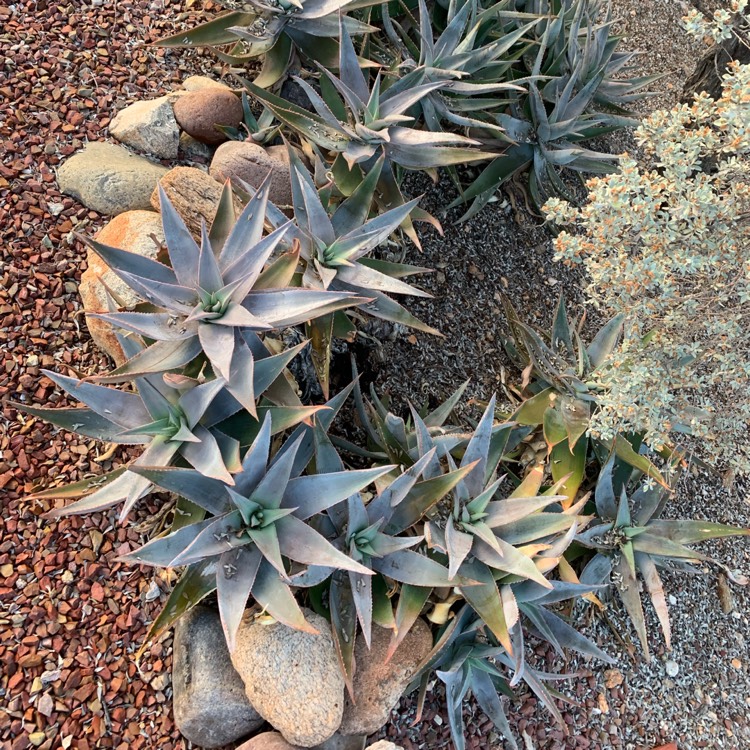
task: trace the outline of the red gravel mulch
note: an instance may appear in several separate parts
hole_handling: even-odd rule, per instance
[[[23,0],[0,6],[0,253],[0,396],[3,412],[0,428],[0,743],[2,750],[69,748],[173,748],[185,746],[170,717],[170,641],[155,645],[138,665],[133,658],[170,585],[115,561],[116,556],[135,547],[143,538],[134,525],[117,526],[113,513],[51,521],[41,517],[51,503],[24,501],[24,496],[37,487],[104,473],[123,461],[123,453],[108,454],[106,446],[55,430],[50,425],[25,417],[7,404],[8,399],[51,406],[65,403],[39,369],[93,373],[109,365],[91,343],[82,318],[77,290],[86,257],[70,232],[94,233],[106,220],[57,191],[54,168],[90,140],[103,140],[112,114],[137,98],[152,98],[174,88],[186,76],[208,70],[214,61],[195,52],[179,54],[146,47],[144,43],[191,24],[212,3],[126,0],[59,3]]]

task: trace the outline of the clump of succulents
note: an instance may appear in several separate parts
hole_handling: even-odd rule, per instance
[[[493,155],[477,149],[478,141],[456,133],[436,132],[414,128],[415,117],[408,113],[430,93],[445,86],[445,81],[426,81],[424,68],[418,68],[395,81],[377,74],[371,82],[361,68],[349,34],[342,24],[339,52],[338,76],[322,66],[319,82],[321,94],[303,78],[294,77],[310,99],[314,112],[306,110],[252,84],[248,84],[247,89],[284,124],[326,153],[334,156],[333,172],[350,171],[360,164],[366,171],[382,156],[385,160],[385,172],[379,184],[381,193],[395,193],[387,200],[395,206],[404,202],[398,189],[389,188],[387,177],[396,167],[427,170],[489,159]]]
[[[607,662],[607,654],[575,630],[558,604],[583,597],[596,602],[607,586],[615,587],[649,656],[638,577],[642,578],[670,646],[669,620],[659,568],[688,567],[689,561],[715,562],[689,546],[707,539],[750,532],[715,523],[662,519],[672,486],[648,455],[642,431],[590,435],[607,370],[625,323],[617,313],[586,346],[560,300],[549,338],[524,323],[508,300],[503,300],[511,336],[505,346],[523,373],[520,404],[498,418],[494,396],[475,425],[450,424],[466,383],[436,409],[396,414],[374,388],[365,399],[355,371],[352,383],[329,399],[330,341],[364,314],[436,334],[392,297],[425,294],[403,279],[428,269],[382,260],[376,252],[399,228],[419,244],[411,220],[437,221],[400,193],[401,172],[493,160],[456,202],[473,201],[468,216],[487,203],[503,181],[526,169],[530,196],[538,203],[549,193],[569,194],[558,169],[602,172],[617,160],[581,146],[582,141],[631,123],[626,108],[652,79],[624,79],[632,54],[617,52],[610,14],[599,0],[514,0],[437,3],[374,9],[371,0],[225,0],[227,14],[163,44],[227,46],[219,57],[233,65],[264,55],[263,68],[247,89],[266,109],[256,120],[244,95],[245,131],[225,129],[226,136],[268,143],[287,128],[296,139],[290,148],[292,219],[268,201],[269,180],[247,191],[245,210],[236,217],[232,187],[225,185],[212,225],[195,240],[165,195],[159,193],[167,248],[156,261],[88,239],[88,244],[143,301],[133,311],[109,310],[95,315],[115,327],[127,362],[108,374],[79,379],[48,372],[47,377],[84,406],[53,409],[14,405],[63,429],[116,444],[144,446],[141,456],[103,476],[39,491],[34,498],[77,500],[51,515],[107,510],[122,503],[121,520],[156,487],[175,496],[171,528],[125,557],[131,562],[183,571],[148,636],[155,637],[213,592],[230,650],[247,607],[293,628],[311,631],[300,604],[310,605],[330,621],[344,679],[351,692],[357,634],[369,645],[374,623],[393,630],[388,659],[422,615],[438,627],[436,643],[417,674],[419,714],[432,674],[445,685],[453,743],[463,749],[462,703],[469,690],[512,747],[516,747],[499,697],[524,681],[563,726],[545,675],[524,660],[526,633],[544,639],[561,655],[567,648]],[[306,406],[287,367],[309,342],[285,349],[283,329],[305,327],[327,403]],[[735,111],[747,87],[747,73],[734,68],[718,110],[745,153],[747,139]],[[268,91],[303,59],[318,67],[294,78],[312,103],[310,112]],[[365,444],[338,433],[334,421],[351,393]],[[664,449],[669,480],[681,456]],[[733,161],[716,180],[737,178]],[[583,217],[552,202],[559,216]]]

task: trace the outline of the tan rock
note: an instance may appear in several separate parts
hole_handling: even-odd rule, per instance
[[[187,91],[195,91],[208,89],[231,90],[231,87],[224,83],[202,75],[195,75],[185,79],[182,84],[183,89]]]
[[[240,179],[257,189],[267,174],[271,172],[271,182],[269,195],[271,202],[280,207],[291,205],[292,200],[288,154],[284,146],[273,146],[266,149],[251,141],[228,141],[217,148],[208,173],[217,180]]]
[[[160,215],[151,211],[136,210],[119,214],[100,230],[96,239],[103,244],[137,253],[146,257],[155,258],[164,237]],[[132,308],[140,299],[104,262],[94,251],[88,250],[88,268],[82,275],[79,289],[85,313],[108,312],[107,288],[112,294],[124,308]],[[126,360],[111,326],[103,321],[86,315],[87,326],[95,344],[112,358],[118,366]]]
[[[289,744],[279,732],[265,732],[255,736],[235,749],[238,750],[302,750],[297,746]],[[343,736],[337,733],[335,735],[321,744],[309,750],[364,750],[366,737]],[[402,750],[393,745],[394,750]],[[390,745],[384,749],[389,750]]]
[[[174,116],[182,129],[198,141],[212,145],[220,144],[227,140],[227,136],[215,126],[220,125],[236,127],[242,122],[244,114],[241,101],[230,89],[206,88],[184,94],[174,104]]]
[[[380,740],[373,744],[368,746],[367,750],[403,750],[403,748],[387,740]]]
[[[292,745],[286,741],[280,733],[276,732],[264,732],[257,735],[235,749],[238,750],[300,750],[297,746]]]
[[[254,709],[277,729],[287,742],[304,747],[312,747],[324,742],[334,735],[341,721],[344,704],[344,681],[339,667],[330,627],[323,617],[306,610],[305,615],[318,634],[298,631],[279,623],[267,624],[251,619],[243,620],[238,631],[235,650],[231,653],[233,665],[244,681],[247,696]]]
[[[159,182],[178,213],[195,237],[200,237],[201,220],[205,220],[209,228],[213,220],[222,190],[222,185],[200,169],[193,167],[176,167],[168,172]],[[151,204],[156,211],[160,209],[158,189],[154,189],[151,199]],[[235,208],[237,212],[241,211],[241,203],[236,201]]]
[[[356,669],[353,680],[355,704],[347,692],[343,719],[339,730],[341,734],[368,735],[377,731],[388,721],[391,710],[397,705],[404,691],[416,673],[416,668],[431,650],[433,643],[431,629],[422,619],[416,621],[389,662],[385,662],[392,633],[389,629],[373,626],[371,649],[368,650],[364,637],[360,633],[355,646],[355,659]]]

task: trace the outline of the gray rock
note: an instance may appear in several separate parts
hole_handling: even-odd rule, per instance
[[[69,158],[57,171],[57,178],[61,192],[77,199],[88,208],[106,215],[115,215],[126,211],[151,209],[150,198],[156,184],[168,172],[167,168],[152,162],[143,157],[132,154],[123,147],[103,142],[91,142],[81,151]]]
[[[352,702],[347,692],[344,715],[339,731],[343,734],[368,735],[378,731],[388,720],[392,709],[396,706],[409,683],[415,675],[417,666],[431,650],[433,643],[430,627],[419,618],[412,627],[390,660],[385,663],[392,633],[389,629],[373,626],[371,645],[369,651],[361,632],[355,645],[355,657],[356,669],[353,680],[353,686],[356,703]]]
[[[257,188],[270,171],[271,179],[269,199],[278,206],[288,206],[292,201],[288,156],[285,147],[272,146],[267,149],[251,141],[228,141],[217,148],[209,170],[211,176],[220,181],[238,178]]]
[[[242,122],[244,114],[241,101],[230,89],[206,88],[185,93],[174,103],[174,115],[180,127],[187,133],[199,141],[212,145],[217,145],[227,140],[227,136],[215,126],[222,125],[236,128]]]
[[[174,96],[163,96],[153,100],[135,102],[118,113],[109,125],[109,133],[117,140],[139,151],[153,155],[159,158],[176,159],[178,155],[179,139],[179,129],[173,110]]]
[[[232,655],[232,661],[243,680],[248,698],[256,710],[280,732],[289,743],[305,747],[312,747],[331,738],[341,723],[344,703],[344,682],[339,666],[329,624],[325,619],[309,611],[304,611],[308,621],[319,633],[315,634],[298,631],[279,623],[269,625],[250,619],[243,620],[237,635],[236,647]]]
[[[229,86],[220,81],[216,81],[206,76],[199,75],[195,75],[187,78],[183,81],[182,86],[185,91],[195,91],[208,89],[231,90]]]
[[[366,740],[366,736],[354,735],[343,735],[338,732],[332,737],[312,750],[364,750]]]
[[[209,164],[212,158],[214,152],[214,148],[197,140],[185,132],[180,134],[179,149],[181,158],[190,161],[198,162],[204,164]]]
[[[185,738],[202,748],[215,748],[240,739],[259,727],[264,721],[248,702],[241,679],[232,666],[218,614],[209,608],[198,606],[178,621],[174,641],[173,687],[174,691],[173,707],[176,726]]]
[[[112,271],[96,253],[88,249],[88,266],[82,275],[79,290],[86,316],[87,327],[96,345],[113,359],[118,366],[125,361],[125,356],[110,324],[97,318],[90,317],[89,313],[109,313],[107,290],[114,296],[118,305],[125,309],[132,308],[140,299],[123,280]],[[125,212],[117,216],[101,229],[97,235],[97,240],[108,246],[127,250],[149,258],[156,258],[164,236],[161,219],[158,213],[138,210]]]

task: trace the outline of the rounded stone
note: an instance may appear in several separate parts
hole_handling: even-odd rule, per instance
[[[300,750],[286,741],[280,733],[276,732],[264,732],[257,735],[235,749],[238,750]]]
[[[353,679],[353,689],[356,703],[352,702],[347,692],[343,719],[339,730],[341,734],[368,735],[376,732],[388,721],[391,711],[398,703],[404,691],[415,675],[418,666],[429,653],[433,645],[432,633],[426,622],[418,618],[390,660],[386,662],[392,631],[373,625],[371,643],[369,650],[362,634],[358,636],[355,646],[355,657],[356,669]]]
[[[121,308],[131,308],[141,300],[121,278],[115,274],[95,252],[88,249],[88,266],[82,275],[79,290],[86,316],[86,322],[94,343],[119,365],[126,361],[123,352],[110,324],[87,314],[108,312],[107,288],[116,296]],[[136,253],[152,259],[156,258],[164,236],[161,219],[157,212],[137,210],[119,214],[100,230],[96,238],[102,244]]]
[[[228,141],[220,146],[215,153],[209,169],[211,176],[222,182],[228,179],[241,179],[256,189],[270,172],[270,184],[269,199],[278,207],[291,206],[292,200],[288,153],[284,146],[271,146],[266,149],[251,141]]]
[[[188,92],[174,101],[174,114],[178,124],[184,131],[197,140],[210,145],[215,145],[227,141],[227,136],[216,128],[217,124],[237,128],[242,121],[244,115],[241,101],[231,90],[214,87],[209,87]]]
[[[86,207],[105,215],[116,215],[127,211],[150,208],[150,196],[159,180],[169,171],[166,167],[154,163],[143,157],[131,153],[121,146],[104,142],[90,142],[84,149],[70,157],[56,172],[60,191],[77,199]]]
[[[306,620],[319,632],[315,634],[293,629],[280,623],[266,624],[258,620],[246,619],[241,622],[232,656],[232,663],[243,680],[248,699],[253,706],[289,743],[303,747],[313,747],[332,737],[341,722],[344,704],[344,682],[339,666],[330,626],[324,618],[310,611],[305,611]]]

